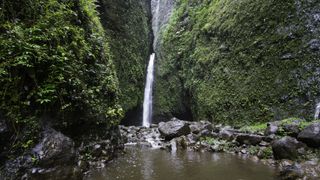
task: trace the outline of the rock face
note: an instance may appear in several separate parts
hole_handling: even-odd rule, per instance
[[[219,123],[233,124],[235,119],[243,123],[249,121],[269,121],[273,116],[275,121],[290,116],[309,118],[313,114],[315,101],[319,98],[319,62],[314,60],[319,58],[319,37],[320,33],[319,12],[320,4],[318,0],[272,1],[250,0],[233,1],[227,0],[213,1],[199,0],[197,1],[180,1],[176,7],[172,17],[160,38],[162,43],[157,62],[155,97],[155,107],[164,113],[169,111],[173,114],[181,112],[182,106],[191,107],[191,112],[195,112],[192,119],[201,119],[205,118],[214,120]],[[246,83],[236,83],[246,78]],[[242,63],[238,63],[240,54]],[[246,19],[253,19],[248,23]],[[258,62],[259,66],[251,62]],[[230,110],[231,104],[234,110]],[[288,43],[293,45],[288,47]],[[264,69],[268,65],[268,70]]]
[[[300,133],[299,132],[298,139],[301,141],[305,143],[309,146],[312,147],[320,147],[320,123],[315,123],[307,127]]]
[[[176,137],[189,134],[191,131],[189,125],[184,121],[183,121],[176,119],[172,119],[172,120],[167,122],[163,122],[159,123],[159,131],[163,137],[167,140],[170,140]]]
[[[274,156],[274,158],[278,160],[281,159],[289,159],[293,160],[296,159],[299,153],[298,154],[298,149],[304,146],[294,138],[290,137],[286,136],[288,137],[284,137],[278,140],[275,140],[272,144],[272,149]]]
[[[70,138],[65,136],[61,133],[56,131],[53,129],[48,129],[43,132],[43,138],[40,142],[33,150],[38,157],[39,159],[39,164],[40,166],[49,167],[53,165],[65,164],[69,164],[74,161],[75,155],[74,143]]]

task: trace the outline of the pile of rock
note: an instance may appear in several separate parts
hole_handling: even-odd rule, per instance
[[[307,156],[309,152],[315,150],[320,147],[320,123],[315,123],[301,129],[302,120],[293,121],[287,124],[279,122],[268,123],[268,126],[264,133],[259,133],[244,131],[227,126],[215,125],[207,121],[193,122],[188,122],[174,118],[167,122],[161,122],[158,126],[154,124],[151,128],[139,127],[127,127],[121,126],[121,134],[125,136],[128,144],[136,144],[150,147],[154,147],[151,142],[156,142],[158,148],[174,151],[184,149],[196,151],[227,152],[235,153],[247,156],[251,155],[271,165],[278,166],[284,179],[289,178],[294,176],[301,177],[305,176],[310,177],[320,177],[320,164],[314,162],[319,162],[318,158],[300,161],[300,163],[283,163],[283,160],[293,162],[299,159],[303,156]],[[293,171],[297,168],[300,171]],[[298,168],[297,167],[302,167],[302,170]]]

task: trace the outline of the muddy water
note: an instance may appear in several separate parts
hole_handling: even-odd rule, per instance
[[[271,180],[276,179],[274,170],[267,166],[254,162],[250,160],[241,158],[237,156],[229,154],[221,154],[192,152],[179,152],[173,153],[165,151],[159,150],[132,148],[127,148],[127,154],[110,163],[106,168],[92,173],[92,175],[86,179],[89,180]]]

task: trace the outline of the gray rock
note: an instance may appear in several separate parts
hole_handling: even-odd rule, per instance
[[[176,137],[182,136],[184,135],[188,135],[191,131],[188,123],[187,122],[175,119],[172,120],[167,122],[160,122],[158,128],[161,135],[162,136],[167,140],[170,140]]]
[[[307,127],[298,135],[298,139],[308,145],[308,146],[317,148],[320,147],[320,123],[314,123]]]
[[[192,145],[196,143],[199,139],[196,135],[192,134],[188,134],[186,137],[188,146],[189,145]]]
[[[43,136],[42,139],[38,145],[34,148],[33,147],[33,151],[38,158],[38,162],[40,166],[45,167],[51,167],[56,165],[73,163],[76,155],[75,152],[74,146],[74,142],[69,138],[65,136],[61,133],[54,130],[54,129],[49,128],[43,132]]]
[[[311,50],[315,51],[319,51],[320,49],[320,40],[318,39],[313,39],[308,43],[308,47],[309,46]]]
[[[236,141],[240,143],[240,144],[253,145],[258,145],[261,141],[262,143],[263,137],[263,136],[252,134],[238,134],[236,138]]]
[[[286,136],[278,140],[275,140],[272,144],[272,149],[274,156],[274,158],[278,160],[281,159],[288,159],[293,160],[297,158],[299,154],[298,151],[299,148],[303,147],[303,144],[299,142],[294,138]]]
[[[280,178],[283,180],[293,180],[298,179],[303,177],[304,173],[299,166],[295,165],[287,165],[289,166],[284,166],[280,172]]]
[[[199,133],[199,137],[212,137],[212,132],[206,129],[204,129]]]
[[[271,122],[267,124],[267,127],[264,133],[266,136],[273,135],[271,134],[276,134],[277,133],[279,128],[277,123],[275,122]]]
[[[200,126],[203,126],[199,123],[195,123],[190,125],[190,129],[192,133],[197,134],[200,132],[202,127]]]
[[[300,132],[299,124],[285,124],[283,127],[284,132],[288,135],[293,137],[297,137]]]
[[[230,141],[234,139],[234,132],[230,130],[226,129],[222,129],[219,133],[219,137],[222,139]]]
[[[2,120],[0,115],[0,135],[1,135],[8,132],[9,131],[5,121],[3,118]]]

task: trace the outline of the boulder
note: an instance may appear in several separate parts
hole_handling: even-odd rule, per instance
[[[304,173],[300,166],[296,165],[286,165],[288,166],[284,166],[280,171],[280,178],[283,180],[293,180],[301,178],[303,178],[304,174]]]
[[[272,135],[277,133],[279,128],[277,123],[275,122],[269,122],[271,123],[267,123],[267,127],[264,133],[266,136]]]
[[[226,140],[231,141],[234,139],[234,132],[230,129],[225,128],[223,129],[219,132],[219,138]]]
[[[188,134],[186,137],[188,146],[189,145],[193,145],[196,144],[196,143],[199,139],[196,135],[192,134]]]
[[[50,167],[62,164],[69,164],[74,162],[76,154],[75,152],[74,143],[69,137],[67,137],[61,133],[54,130],[55,129],[48,128],[43,132],[42,136],[42,140],[39,141],[41,142],[35,146],[37,147],[33,148],[33,150],[34,154],[38,157],[38,164],[42,167]]]
[[[272,144],[272,149],[274,156],[275,159],[277,160],[284,159],[288,159],[293,160],[297,158],[299,153],[298,150],[303,147],[303,144],[298,141],[294,138],[286,136],[278,140],[275,140]]]
[[[258,145],[261,141],[262,143],[263,137],[263,136],[252,134],[238,134],[236,138],[236,141],[240,143],[240,144],[253,145]]]
[[[197,134],[201,131],[202,127],[201,123],[194,123],[190,125],[190,129],[192,133]]]
[[[167,140],[170,140],[176,137],[179,137],[184,135],[188,135],[191,131],[188,123],[187,122],[175,119],[172,120],[167,122],[160,122],[158,128],[161,135],[163,137]]]
[[[297,137],[300,132],[299,124],[295,124],[296,123],[292,124],[287,124],[283,126],[283,129],[286,134],[293,137]]]
[[[298,139],[308,145],[308,146],[317,148],[320,147],[320,123],[315,123],[308,126],[298,135]]]

